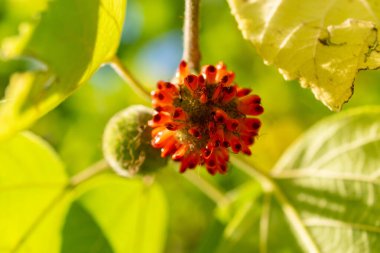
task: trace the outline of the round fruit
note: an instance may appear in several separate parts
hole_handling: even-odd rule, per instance
[[[141,105],[135,105],[129,107],[113,116],[106,126],[103,136],[103,153],[105,158],[114,171],[123,176],[131,177],[137,174],[143,175],[152,173],[165,166],[167,162],[167,159],[161,158],[159,150],[155,149],[151,146],[151,134],[152,128],[148,126],[147,122],[152,118],[153,110]]]

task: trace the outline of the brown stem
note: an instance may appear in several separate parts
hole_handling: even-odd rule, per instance
[[[184,26],[183,31],[184,29],[184,46],[183,59],[188,62],[190,69],[197,72],[199,71],[200,63],[201,56],[199,48],[199,36],[198,38],[199,30],[199,6],[200,0],[185,0],[185,13]]]

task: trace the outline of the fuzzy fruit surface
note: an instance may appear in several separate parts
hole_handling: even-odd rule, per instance
[[[198,165],[204,165],[210,174],[219,173],[223,174],[227,172],[227,166],[229,158],[229,152],[251,154],[249,146],[253,144],[261,126],[261,121],[256,116],[263,113],[260,96],[251,93],[251,89],[241,88],[234,82],[235,74],[227,69],[223,62],[216,65],[207,65],[202,68],[202,72],[198,75],[191,74],[186,63],[182,61],[179,66],[177,74],[177,81],[174,83],[159,81],[156,89],[152,94],[152,102],[156,112],[149,124],[153,128],[152,135],[152,147],[160,148],[162,157],[170,156],[173,160],[181,162],[180,173],[194,168]]]
[[[148,126],[147,121],[152,118],[153,110],[141,105],[135,105],[129,107],[113,116],[109,122],[108,122],[103,135],[103,153],[105,158],[115,172],[123,176],[130,177],[139,174],[143,175],[152,173],[166,165],[167,160],[160,157],[160,152],[150,145],[152,128]]]

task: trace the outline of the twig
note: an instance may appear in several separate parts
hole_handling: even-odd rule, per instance
[[[189,64],[189,68],[197,72],[199,71],[200,63],[201,56],[199,48],[199,4],[200,0],[185,0],[185,15],[183,31],[184,33],[184,44],[183,59]]]

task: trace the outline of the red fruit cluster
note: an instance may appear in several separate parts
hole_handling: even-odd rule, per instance
[[[192,169],[199,165],[204,165],[210,174],[220,173],[224,174],[227,170],[227,163],[229,159],[229,148],[235,153],[251,154],[249,146],[253,144],[261,126],[261,122],[258,118],[246,116],[257,116],[263,113],[260,96],[251,94],[251,90],[246,88],[239,88],[234,82],[235,73],[227,70],[223,62],[215,66],[209,65],[204,66],[200,75],[189,74],[189,69],[185,61],[181,61],[177,74],[177,83],[159,81],[156,90],[152,92],[153,106],[157,112],[148,123],[153,128],[152,135],[152,147],[160,148],[162,157],[171,156],[174,161],[181,161],[180,172],[184,172],[188,169]]]

